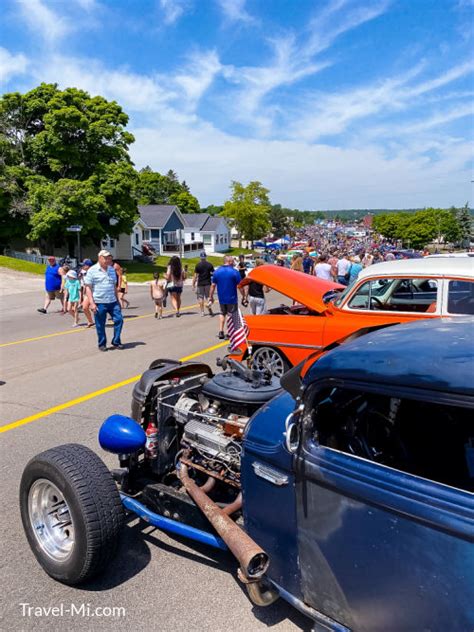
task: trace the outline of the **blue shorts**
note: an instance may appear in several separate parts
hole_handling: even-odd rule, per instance
[[[177,294],[181,294],[183,290],[183,287],[179,286],[173,286],[169,288],[168,287],[168,292],[172,294],[174,293]]]

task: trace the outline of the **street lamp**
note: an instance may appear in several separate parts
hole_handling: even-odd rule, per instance
[[[77,234],[77,245],[78,265],[81,261],[81,251],[80,234],[82,229],[82,225],[73,225],[66,228],[67,232],[72,232]]]

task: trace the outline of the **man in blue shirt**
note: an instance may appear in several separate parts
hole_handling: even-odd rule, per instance
[[[112,347],[118,349],[122,349],[121,338],[120,338],[123,325],[123,319],[117,293],[117,276],[112,264],[112,256],[107,250],[101,250],[98,255],[98,263],[90,267],[87,272],[84,280],[87,296],[90,302],[90,309],[94,312],[95,316],[96,329],[98,337],[98,347],[100,351],[107,351],[105,326],[108,313],[112,317],[114,324],[114,333],[112,341]]]
[[[41,313],[46,314],[51,301],[57,298],[60,300],[62,310],[64,309],[63,302],[63,294],[61,290],[62,278],[59,272],[60,266],[56,263],[56,259],[53,255],[48,258],[48,265],[45,271],[45,288],[46,294],[43,308],[38,308],[37,311]]]
[[[219,331],[218,335],[219,339],[225,339],[224,328],[226,315],[237,311],[238,301],[237,287],[241,280],[240,273],[234,267],[234,260],[232,256],[224,256],[224,265],[219,267],[213,274],[212,283],[209,296],[210,303],[214,302],[214,294],[217,287],[217,290],[220,308],[219,327]],[[240,290],[242,296],[244,296],[242,288]]]

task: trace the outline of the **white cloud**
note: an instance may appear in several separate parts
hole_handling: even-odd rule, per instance
[[[385,114],[411,109],[420,97],[450,83],[472,71],[472,62],[457,65],[446,72],[432,79],[413,84],[413,80],[420,74],[425,65],[420,64],[407,73],[348,91],[332,94],[307,94],[301,111],[290,113],[293,123],[288,126],[288,136],[309,140],[314,140],[326,136],[344,133],[355,121],[379,114]],[[382,128],[377,128],[380,133]]]
[[[459,142],[441,150],[439,161],[433,162],[422,156],[396,156],[389,158],[376,146],[343,149],[320,144],[316,145],[300,141],[282,141],[259,139],[243,139],[220,131],[208,124],[201,123],[190,126],[171,125],[160,128],[134,128],[136,142],[132,147],[132,156],[139,168],[147,164],[162,172],[172,167],[186,181],[203,206],[212,203],[219,204],[229,197],[230,180],[244,181],[259,180],[271,190],[271,200],[293,208],[322,209],[399,207],[462,204],[469,198],[469,173],[465,164],[471,153],[470,144]]]
[[[184,14],[189,5],[189,0],[160,0],[160,5],[163,12],[165,25],[171,25],[178,21],[180,17]]]
[[[53,44],[63,38],[73,29],[68,19],[59,13],[54,11],[40,0],[16,0],[20,9],[21,15],[28,27],[34,34],[38,35],[49,44]]]
[[[12,77],[25,73],[28,65],[28,61],[25,55],[21,54],[12,54],[6,49],[0,46],[0,84],[5,83]]]
[[[174,76],[172,82],[182,89],[184,93],[185,100],[183,104],[185,109],[189,109],[193,110],[202,96],[208,89],[216,76],[223,69],[216,51],[206,51],[202,53],[196,53],[190,57],[190,62],[185,69]]]
[[[235,22],[241,22],[250,24],[258,22],[255,18],[251,16],[245,8],[246,0],[217,0],[217,3],[222,11],[227,21],[234,23]]]
[[[155,78],[131,72],[126,69],[109,69],[96,60],[83,58],[79,59],[57,55],[43,59],[41,63],[35,65],[33,72],[36,81],[56,82],[63,88],[72,86],[84,89],[93,95],[100,94],[109,99],[118,101],[125,111],[145,113],[152,113],[162,108],[166,111],[167,104],[173,97],[173,93],[161,88],[159,81]]]
[[[227,76],[242,87],[238,94],[231,97],[234,112],[242,120],[258,129],[261,135],[268,135],[272,128],[274,116],[278,109],[263,105],[265,97],[280,87],[291,85],[326,68],[333,63],[329,60],[316,60],[317,56],[328,49],[343,34],[381,15],[388,7],[388,1],[375,2],[369,6],[347,7],[349,0],[334,0],[311,20],[305,33],[287,35],[267,39],[275,54],[270,64],[250,67],[234,68]]]

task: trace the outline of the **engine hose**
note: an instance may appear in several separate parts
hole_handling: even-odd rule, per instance
[[[269,557],[223,510],[216,505],[189,476],[187,466],[180,460],[178,471],[178,475],[187,492],[201,510],[238,561],[244,577],[251,579],[260,579],[268,569],[269,563]]]

